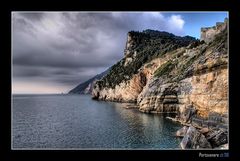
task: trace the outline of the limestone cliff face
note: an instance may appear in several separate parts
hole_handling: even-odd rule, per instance
[[[147,30],[143,32],[129,32],[127,36],[127,40],[126,45],[124,52],[124,58],[112,67],[109,73],[102,79],[96,82],[93,89],[92,94],[93,98],[95,99],[112,101],[131,102],[137,102],[138,95],[140,94],[143,88],[153,74],[154,70],[156,70],[163,60],[159,61],[164,55],[168,55],[167,53],[176,49],[180,47],[189,45],[192,41],[193,42],[197,41],[193,38],[188,36],[184,37],[179,37],[169,33],[150,30]]]
[[[227,38],[228,34],[227,29],[227,20],[223,23],[217,23],[217,27],[202,29],[202,41],[190,40],[179,37],[175,37],[170,34],[162,33],[156,36],[156,31],[148,31],[147,34],[143,33],[137,33],[129,32],[124,53],[125,57],[115,65],[113,66],[111,71],[101,80],[95,83],[92,94],[93,98],[101,100],[128,102],[137,102],[140,111],[148,113],[177,113],[179,118],[186,121],[190,118],[185,114],[192,110],[196,112],[196,118],[207,119],[218,114],[224,117],[222,123],[226,123],[226,116],[228,112],[228,49]],[[151,54],[152,50],[159,54]],[[168,37],[171,37],[171,41],[169,41]],[[153,48],[157,46],[159,48]]]
[[[131,78],[133,79],[123,82],[122,82],[118,85],[115,86],[115,88],[109,88],[105,87],[101,88],[100,84],[96,85],[93,91],[92,95],[95,97],[96,97],[101,100],[113,101],[126,102],[136,102],[136,100],[143,87],[144,87],[146,82],[146,78],[144,74],[142,73],[138,73],[140,74],[136,74]]]
[[[133,75],[131,79],[126,81],[121,82],[120,84],[115,86],[115,88],[109,88],[107,87],[101,88],[101,84],[99,83],[95,85],[95,89],[93,92],[93,96],[98,96],[98,99],[103,100],[113,101],[128,102],[137,102],[138,95],[140,94],[144,86],[145,88],[146,84],[153,74],[154,69],[154,67],[156,71],[156,68],[161,64],[161,60],[160,59],[156,59],[150,63],[145,64],[139,71],[138,73]],[[150,64],[151,68],[147,66],[149,66]]]
[[[223,69],[214,70],[214,71],[191,77],[189,80],[185,80],[185,81],[190,83],[192,88],[192,91],[187,95],[182,96],[183,98],[188,100],[188,103],[187,101],[185,102],[189,104],[192,102],[197,110],[199,115],[200,116],[204,117],[208,117],[209,113],[214,112],[221,114],[227,114],[228,110],[228,71],[224,66]]]
[[[133,53],[136,54],[136,51],[134,50],[138,44],[136,42],[135,38],[133,37],[131,32],[130,31],[127,35],[126,47],[125,48],[124,52],[124,56],[127,57],[131,54]]]
[[[95,83],[92,94],[94,99],[125,102],[136,102],[138,108],[141,112],[150,113],[176,113],[176,117],[171,119],[180,122],[188,127],[179,130],[177,134],[183,136],[181,146],[183,149],[214,148],[222,146],[227,147],[228,139],[228,78],[228,20],[222,23],[217,23],[215,27],[205,28],[201,29],[201,41],[194,40],[188,37],[176,37],[168,33],[163,32],[149,31],[141,33],[129,32],[124,53],[125,57],[111,68],[111,71],[104,77]]]
[[[202,42],[196,45],[192,49],[191,45],[185,48],[180,52],[171,54],[168,62],[159,66],[155,73],[155,76],[150,79],[139,95],[137,101],[140,111],[149,113],[174,112],[178,113],[180,117],[184,118],[183,114],[184,114],[190,105],[197,111],[197,116],[203,118],[208,118],[210,115],[215,114],[226,116],[228,112],[228,63],[227,40],[227,28],[226,28],[213,37],[212,41],[205,43]]]
[[[222,66],[223,69],[219,69],[209,72],[198,75],[197,74],[191,77],[183,79],[179,82],[162,83],[162,80],[154,78],[150,80],[148,84],[144,88],[138,97],[139,110],[143,112],[151,113],[174,112],[182,112],[187,109],[188,105],[193,104],[197,110],[200,117],[208,117],[209,113],[214,112],[221,114],[227,114],[228,110],[228,71],[226,67]]]

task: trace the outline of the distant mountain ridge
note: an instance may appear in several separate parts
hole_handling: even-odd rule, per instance
[[[69,91],[68,94],[91,94],[93,87],[94,82],[101,79],[102,78],[109,72],[110,68],[105,71],[99,74],[97,74],[97,75],[82,83],[81,83],[74,88]]]

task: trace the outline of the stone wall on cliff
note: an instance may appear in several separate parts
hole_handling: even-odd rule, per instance
[[[221,32],[227,28],[228,26],[228,20],[227,18],[223,21],[225,22],[218,22],[217,21],[216,26],[211,27],[207,27],[201,28],[201,36],[200,40],[202,40],[208,43],[212,41],[214,39],[215,35],[219,34]]]

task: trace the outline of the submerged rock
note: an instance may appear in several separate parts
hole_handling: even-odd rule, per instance
[[[186,134],[182,140],[180,144],[181,148],[184,149],[199,149],[208,148],[212,148],[210,143],[208,141],[203,134],[200,133],[197,129],[192,126],[191,125],[188,129]]]
[[[188,128],[189,127],[185,126],[184,127],[180,129],[176,132],[176,136],[180,137],[184,137],[186,135]]]

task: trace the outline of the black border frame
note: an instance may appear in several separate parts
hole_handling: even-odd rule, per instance
[[[7,4],[3,4],[1,11],[1,35],[0,40],[1,48],[0,60],[1,69],[2,69],[0,82],[1,88],[1,93],[0,120],[0,160],[4,161],[7,160],[61,160],[129,160],[149,160],[155,158],[158,160],[177,160],[181,159],[188,160],[199,160],[203,159],[210,160],[217,160],[234,159],[240,158],[240,154],[238,151],[239,142],[237,130],[238,124],[237,116],[239,108],[237,107],[239,86],[238,69],[238,63],[240,59],[237,58],[239,54],[237,49],[239,28],[240,14],[237,14],[238,10],[237,0],[230,2],[227,0],[203,0],[199,1],[187,0],[165,0],[164,2],[155,0],[134,1],[118,0],[88,1],[75,3],[68,1],[65,2],[53,0],[48,2],[38,1],[25,2],[21,1],[14,2]],[[229,150],[203,150],[205,151],[197,150],[165,150],[161,151],[155,150],[135,150],[131,151],[125,150],[120,151],[116,150],[65,150],[11,150],[11,55],[11,11],[229,11],[229,83],[229,120],[230,126],[229,133],[230,141]],[[229,158],[199,158],[199,152],[213,154],[229,153]]]

